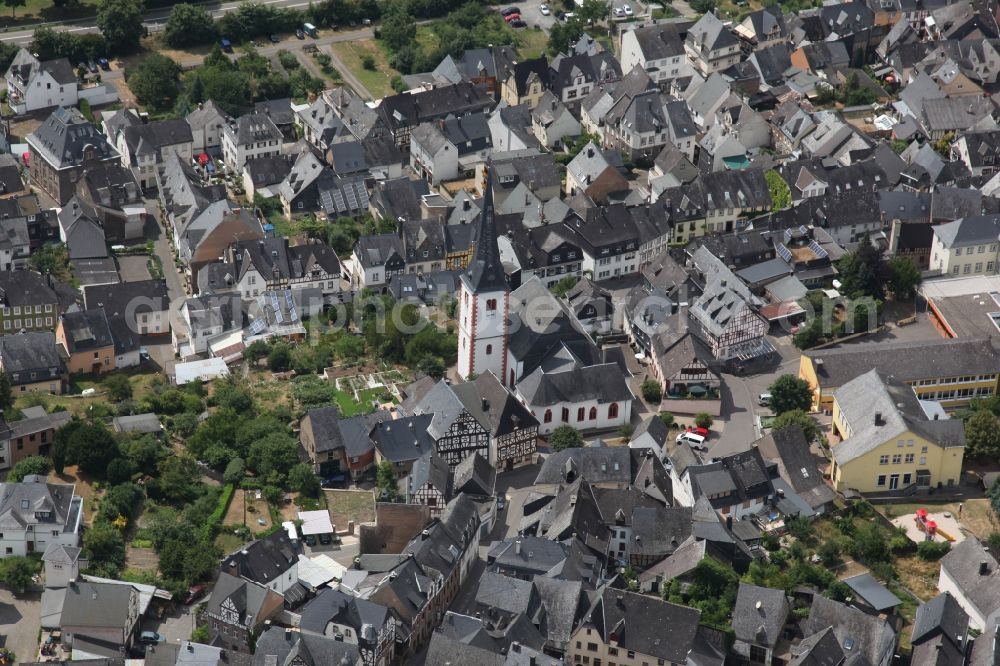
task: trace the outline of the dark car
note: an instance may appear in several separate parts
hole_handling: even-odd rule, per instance
[[[317,544],[317,540],[315,535],[310,534],[304,536],[304,540],[307,545],[311,547],[315,546]]]
[[[276,44],[280,42],[281,41],[279,36],[275,34],[271,34],[269,37],[270,42],[274,44]]]
[[[193,603],[203,596],[207,589],[207,586],[203,584],[199,584],[190,587],[184,602],[185,605],[189,605]]]
[[[565,12],[561,11],[557,12],[556,17],[559,20],[565,20]]]
[[[110,70],[110,64],[107,58],[101,58],[97,61],[101,69],[108,71]]]
[[[297,29],[295,33],[296,37],[301,40],[305,40],[305,34],[303,30],[301,29]]]
[[[319,542],[324,545],[329,545],[332,543],[331,534],[319,534]]]
[[[88,61],[87,64],[87,68],[90,73],[98,73],[99,69],[94,61]]]
[[[345,486],[347,481],[347,475],[343,473],[335,473],[323,479],[321,486],[327,488],[341,488]]]
[[[527,23],[522,19],[518,18],[510,21],[509,25],[514,28],[522,28],[527,27]]]
[[[232,43],[228,38],[222,38],[220,42],[221,47],[224,52],[231,53],[233,52]]]
[[[514,14],[520,14],[521,12],[519,8],[515,6],[511,6],[501,10],[500,14],[503,16],[508,16]]]

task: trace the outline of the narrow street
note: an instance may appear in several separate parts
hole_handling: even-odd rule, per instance
[[[145,199],[146,208],[150,212],[145,231],[145,238],[154,241],[154,252],[161,263],[170,301],[169,313],[172,329],[180,316],[180,307],[188,295],[176,266],[171,246],[161,223],[159,205],[157,199]],[[165,341],[161,335],[155,344],[146,345],[150,357],[164,372],[169,374],[175,361],[173,348],[168,336]]]

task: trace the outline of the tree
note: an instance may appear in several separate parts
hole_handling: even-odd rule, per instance
[[[577,283],[577,277],[572,275],[567,275],[551,286],[550,290],[556,297],[561,298],[565,296]]]
[[[0,561],[0,582],[18,593],[23,593],[33,582],[33,577],[37,572],[38,568],[35,561],[27,557],[9,556]]]
[[[10,379],[6,372],[0,370],[0,409],[9,410],[13,405],[12,387],[11,384]]]
[[[118,444],[112,433],[101,423],[90,423],[75,419],[58,431],[54,439],[53,463],[56,470],[60,471],[61,467],[56,458],[61,458],[60,462],[72,465],[78,465],[83,472],[103,477],[110,462],[119,456]]]
[[[610,11],[610,4],[601,0],[583,0],[583,4],[576,9],[575,14],[582,21],[586,23],[599,23],[608,18]]]
[[[816,440],[820,436],[821,432],[817,422],[808,414],[801,410],[791,410],[780,414],[774,418],[771,424],[771,429],[775,431],[791,426],[797,426],[802,429],[807,441],[811,442]]]
[[[120,402],[131,399],[133,395],[132,386],[127,376],[122,374],[111,374],[102,381],[104,387],[108,392],[109,396],[113,401]]]
[[[167,56],[154,52],[143,59],[135,70],[127,73],[128,86],[136,96],[139,102],[149,107],[153,110],[164,110],[172,108],[178,95],[178,83],[181,71],[180,66]]]
[[[396,2],[390,6],[383,18],[379,33],[381,39],[391,51],[396,51],[413,44],[416,37],[416,23],[408,12],[404,3]]]
[[[315,498],[319,496],[320,486],[320,482],[310,465],[303,463],[299,463],[291,468],[288,474],[288,485],[291,490],[300,492],[303,496]]]
[[[25,6],[28,0],[3,0],[4,4],[12,9],[12,18],[16,16],[16,8]]]
[[[83,541],[85,554],[91,565],[98,564],[107,565],[112,571],[120,568],[124,564],[125,546],[122,534],[119,530],[108,524],[96,524],[85,532]]]
[[[97,13],[96,22],[112,53],[121,54],[128,54],[137,50],[141,39],[144,35],[143,16],[144,6],[142,0],[102,0]]]
[[[661,412],[659,415],[660,420],[666,425],[668,429],[674,427],[675,423],[675,418],[673,414],[669,412]]]
[[[173,6],[164,31],[164,38],[168,46],[176,48],[212,43],[217,35],[214,21],[209,13],[200,6],[185,3],[181,3]]]
[[[394,501],[398,496],[398,482],[394,468],[391,462],[387,460],[382,462],[377,466],[376,477],[376,487],[386,496],[389,501]]]
[[[772,211],[778,211],[790,207],[792,202],[790,189],[785,181],[774,169],[765,172],[765,179],[769,188],[772,204]]]
[[[251,444],[247,458],[247,466],[260,477],[265,478],[274,474],[283,481],[287,474],[299,461],[296,441],[287,435],[273,433]]]
[[[47,458],[43,456],[29,456],[18,461],[11,469],[6,480],[9,482],[21,482],[26,475],[38,475],[43,477],[47,476],[51,468],[51,464]]]
[[[768,389],[771,395],[770,407],[775,414],[781,414],[788,411],[797,410],[805,411],[811,408],[812,402],[812,391],[808,382],[791,374],[784,374],[777,378]]]
[[[188,502],[197,496],[200,490],[200,481],[201,472],[195,459],[189,455],[171,455],[160,462],[158,466],[159,477],[158,482],[159,491],[161,495],[171,501],[182,503]]]
[[[694,420],[697,427],[707,428],[711,427],[713,423],[713,419],[712,415],[704,412],[695,415],[695,419]]]
[[[898,300],[909,300],[915,297],[917,287],[922,283],[922,275],[911,259],[904,257],[895,257],[889,262],[890,280],[891,287],[894,297]]]
[[[662,388],[660,383],[653,379],[647,379],[640,387],[643,398],[645,401],[653,404],[658,404],[662,399]]]
[[[263,340],[256,340],[247,347],[242,356],[252,363],[255,363],[261,359],[267,357],[270,349],[267,341]],[[260,195],[255,195],[255,201],[254,205],[259,207],[256,201],[256,197]]]
[[[583,446],[583,438],[579,431],[568,425],[561,425],[554,429],[552,433],[549,435],[548,442],[553,451],[559,451],[570,448],[577,448]]]
[[[1000,455],[1000,419],[987,410],[976,410],[965,422],[966,454],[974,458],[987,457],[993,458]]]
[[[288,370],[291,365],[291,354],[290,347],[285,342],[279,342],[273,346],[268,355],[268,366],[272,372],[283,372]]]
[[[575,16],[570,21],[562,22],[556,22],[550,29],[548,47],[549,52],[554,55],[568,52],[570,48],[578,41],[585,31],[585,23]]]
[[[236,457],[229,461],[225,469],[223,476],[225,483],[236,485],[240,483],[245,476],[245,463],[242,458]]]
[[[821,564],[827,568],[831,568],[839,564],[841,549],[838,541],[832,538],[824,541],[817,550],[817,554],[820,559]]]
[[[838,263],[839,277],[842,283],[842,290],[849,298],[857,298],[867,296],[876,299],[883,299],[885,287],[891,276],[889,269],[879,249],[874,245],[866,233],[855,250],[844,255]]]

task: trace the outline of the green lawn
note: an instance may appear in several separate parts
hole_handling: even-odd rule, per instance
[[[548,43],[548,36],[543,30],[537,29],[520,29],[517,34],[521,40],[518,51],[521,56],[526,59],[535,58],[539,57],[545,53]]]
[[[81,0],[77,6],[60,8],[55,7],[52,0],[26,0],[25,6],[16,8],[14,13],[6,11],[0,12],[0,28],[9,29],[19,28],[34,23],[71,20],[95,15],[99,3],[95,0]],[[4,10],[10,9],[5,5]]]
[[[331,48],[336,56],[365,87],[376,100],[395,93],[391,85],[391,79],[399,73],[389,65],[387,55],[373,39],[332,44]],[[375,70],[365,69],[362,63],[363,56],[371,56],[375,62]]]
[[[351,392],[339,390],[335,391],[334,398],[342,416],[349,417],[361,414],[366,414],[374,411],[373,401],[378,399],[385,391],[385,389],[366,389],[358,392],[358,401],[355,400]]]

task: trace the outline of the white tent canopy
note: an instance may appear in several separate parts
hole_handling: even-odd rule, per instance
[[[327,511],[323,510],[317,510],[313,511],[298,511],[298,517],[302,522],[300,529],[303,535],[334,534],[334,529]]]

